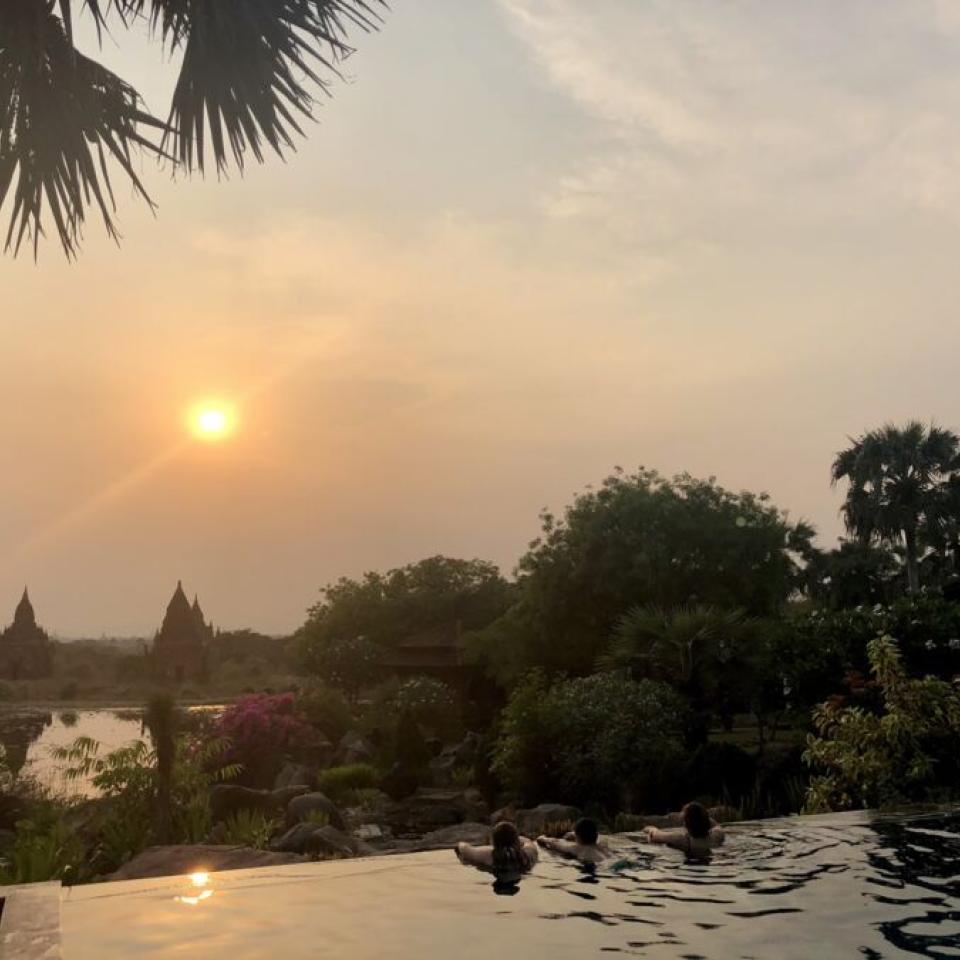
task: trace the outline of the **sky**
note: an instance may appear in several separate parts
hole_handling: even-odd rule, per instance
[[[42,245],[39,259],[0,257],[0,622],[9,619],[25,582],[46,629],[61,636],[146,634],[156,629],[178,578],[217,625],[278,633],[296,629],[324,583],[438,554],[492,559],[508,573],[537,531],[540,508],[558,509],[617,465],[715,476],[727,488],[767,491],[778,506],[815,524],[826,547],[842,532],[828,466],[849,435],[912,416],[958,429],[960,178],[960,8],[950,0],[729,0],[461,0],[396,0],[378,35],[363,36],[296,154],[217,179],[177,177],[144,160],[143,177],[159,209],[155,216],[121,185],[119,248],[91,217],[79,260],[67,264],[54,242]],[[107,39],[101,56],[164,115],[177,68],[137,31]],[[186,411],[208,397],[236,407],[236,432],[216,445],[190,438]],[[97,45],[88,24],[79,35],[88,51]]]

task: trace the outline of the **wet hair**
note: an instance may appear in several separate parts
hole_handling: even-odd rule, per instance
[[[493,847],[492,858],[493,871],[497,874],[516,874],[528,871],[532,865],[528,856],[521,843],[519,834],[515,825],[508,821],[501,821],[494,826],[492,833],[492,843]]]
[[[591,818],[584,817],[577,821],[574,827],[574,833],[578,841],[584,845],[594,845],[597,843],[599,832],[597,823]]]
[[[708,837],[711,827],[711,821],[708,811],[701,803],[694,801],[685,805],[682,810],[683,823],[687,831],[693,838],[702,839]]]

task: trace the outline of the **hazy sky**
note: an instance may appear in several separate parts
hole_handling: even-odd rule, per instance
[[[115,248],[92,219],[80,262],[68,265],[49,242],[39,261],[0,259],[0,505],[0,621],[8,621],[25,580],[47,629],[66,635],[140,633],[155,629],[178,577],[218,625],[280,631],[295,628],[323,582],[440,553],[491,558],[509,570],[537,529],[540,507],[558,508],[617,464],[714,475],[727,487],[769,491],[778,505],[817,524],[827,545],[841,532],[828,467],[848,433],[913,416],[960,428],[957,305],[960,295],[960,8],[950,0],[732,0],[397,0],[381,34],[365,39],[298,154],[224,181],[181,181],[143,165],[158,217],[120,189],[122,248]],[[157,49],[119,34],[103,55],[164,114],[174,74]],[[191,442],[183,422],[189,404],[212,395],[237,404],[240,429],[219,446]]]

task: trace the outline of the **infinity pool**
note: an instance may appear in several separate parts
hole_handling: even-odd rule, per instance
[[[960,813],[874,818],[860,813],[737,824],[710,864],[687,864],[679,853],[646,845],[636,837],[617,837],[614,857],[594,874],[547,854],[511,896],[495,893],[489,876],[460,865],[449,851],[80,887],[64,891],[61,916],[63,960],[113,960],[191,957],[212,960],[258,958],[297,958],[512,960],[516,958],[580,958],[613,954],[657,958],[695,958],[960,957]]]

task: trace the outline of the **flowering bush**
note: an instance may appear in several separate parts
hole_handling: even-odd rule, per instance
[[[241,780],[251,785],[270,786],[285,758],[306,751],[317,734],[295,711],[293,693],[278,694],[253,694],[245,696],[225,710],[217,724],[216,734],[229,742],[228,759],[243,766]]]

